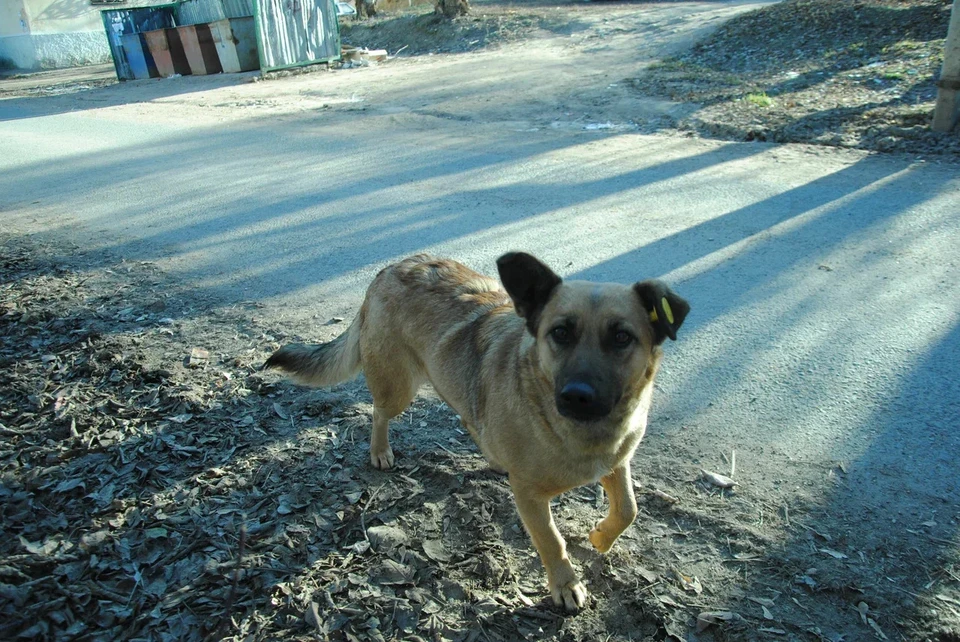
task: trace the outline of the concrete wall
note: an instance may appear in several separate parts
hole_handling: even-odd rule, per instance
[[[90,5],[89,0],[0,0],[0,66],[28,70],[58,68],[98,63],[109,62],[110,54],[98,8]]]

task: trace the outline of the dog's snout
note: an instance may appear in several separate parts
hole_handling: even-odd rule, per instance
[[[595,389],[590,385],[584,382],[575,381],[566,384],[562,389],[560,393],[560,397],[565,403],[580,406],[588,406],[596,401],[597,394]]]
[[[575,380],[565,383],[557,394],[557,407],[560,414],[566,417],[582,421],[596,420],[606,416],[610,413],[611,407],[609,403],[604,402],[594,385],[582,380]]]

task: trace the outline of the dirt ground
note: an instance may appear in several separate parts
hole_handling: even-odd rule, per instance
[[[225,306],[179,294],[156,266],[0,232],[0,517],[0,638],[32,640],[510,640],[960,640],[960,569],[954,551],[960,513],[954,498],[944,498],[940,515],[887,533],[858,533],[856,515],[831,515],[796,489],[840,485],[847,474],[844,462],[785,471],[783,494],[763,493],[746,485],[724,491],[703,480],[700,460],[649,439],[635,480],[641,515],[608,556],[597,556],[584,536],[605,508],[598,486],[559,497],[553,511],[592,593],[587,610],[571,617],[549,604],[539,562],[519,522],[505,480],[488,469],[451,410],[425,390],[393,430],[398,469],[386,473],[369,469],[366,447],[371,405],[362,381],[323,391],[305,391],[259,369],[267,354],[287,340],[301,340],[304,328],[267,313],[254,301]],[[331,83],[317,90],[302,74],[259,83],[253,74],[116,84],[99,69],[93,78],[63,73],[0,80],[0,98],[44,96],[66,110],[74,99],[95,102],[109,109],[131,109],[126,92],[135,87],[143,104],[177,105],[179,118],[230,119],[240,114],[278,115],[305,109],[354,110],[398,105],[458,119],[499,119],[532,127],[618,128],[743,139],[789,140],[929,155],[955,152],[956,134],[932,137],[924,129],[944,26],[944,3],[921,1],[836,3],[867,17],[878,32],[843,29],[822,40],[811,35],[841,19],[825,2],[789,2],[752,14],[742,5],[714,13],[708,2],[687,14],[650,6],[662,19],[638,15],[645,4],[474,3],[474,13],[448,26],[421,11],[367,21],[344,29],[344,42],[388,48],[396,57],[379,67],[320,71]],[[512,73],[527,73],[524,56],[549,58],[557,75],[510,98],[492,84],[475,94],[435,95],[428,109],[389,76],[390,64],[438,79],[467,57]],[[810,11],[808,48],[757,69],[743,38],[797,4]],[[383,84],[354,100],[348,75],[384,72]],[[713,471],[738,478],[733,452],[721,454]],[[318,311],[326,336],[335,335],[346,321]]]
[[[697,111],[675,124],[678,128],[725,139],[809,143],[923,155],[938,154],[956,156],[960,149],[960,134],[939,134],[929,130],[951,5],[941,0],[885,0],[850,2],[823,0],[794,0],[735,18],[688,51],[657,64],[633,82],[639,91],[658,91],[676,100],[699,104]]]

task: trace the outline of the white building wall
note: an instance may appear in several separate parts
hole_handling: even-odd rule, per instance
[[[109,62],[110,54],[98,8],[90,5],[89,0],[0,0],[0,66],[26,70],[61,68],[89,64]]]

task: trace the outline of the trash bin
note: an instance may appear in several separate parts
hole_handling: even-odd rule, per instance
[[[143,35],[150,53],[154,60],[159,75],[163,77],[168,77],[177,73],[174,66],[169,46],[165,29],[158,29],[144,32]]]
[[[230,18],[229,20],[240,65],[241,71],[248,71],[260,69],[257,39],[254,20],[252,17]]]
[[[192,74],[203,75],[207,74],[204,63],[195,25],[177,26],[176,28]]]
[[[195,24],[196,33],[205,70],[207,74],[215,74],[222,73],[223,69],[221,64],[216,45],[214,41],[209,23]]]
[[[228,73],[236,73],[241,71],[241,66],[239,60],[232,30],[228,19],[221,20],[209,23],[210,30],[223,72]]]
[[[181,75],[190,75],[192,72],[184,50],[182,42],[180,38],[180,33],[177,28],[171,27],[165,29],[168,46],[175,72]]]
[[[121,34],[121,45],[131,71],[135,79],[145,79],[159,76],[152,57],[140,33]]]

